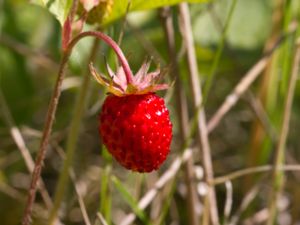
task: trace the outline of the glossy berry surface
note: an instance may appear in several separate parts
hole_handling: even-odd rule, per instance
[[[106,98],[99,116],[100,122],[99,131],[104,144],[108,150],[118,162],[126,168],[134,171],[143,172],[150,172],[159,168],[159,167],[165,160],[170,150],[170,146],[172,137],[172,125],[169,116],[169,112],[165,105],[164,100],[152,92],[147,94],[139,95],[129,95],[121,97],[110,95]]]

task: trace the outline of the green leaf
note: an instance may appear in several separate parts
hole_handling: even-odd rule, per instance
[[[176,4],[183,2],[195,3],[208,2],[208,0],[190,0],[186,1],[180,0],[154,0],[150,1],[138,0],[134,0],[136,1],[132,1],[132,11],[141,10],[145,10],[152,9],[160,7],[173,5]],[[126,2],[125,0],[124,2]]]
[[[32,0],[31,3],[39,5],[47,9],[57,18],[61,25],[62,27],[67,17],[72,4],[72,0]]]
[[[130,206],[139,219],[144,223],[142,224],[148,225],[150,224],[149,219],[146,215],[143,210],[140,209],[137,202],[127,190],[124,186],[118,179],[117,177],[113,176],[111,178],[115,186],[118,190],[122,196],[123,198]]]
[[[130,7],[129,12],[135,11],[148,10],[157,8],[165,6],[169,6],[177,4],[183,2],[196,3],[200,3],[209,2],[212,0],[185,0],[187,1],[181,0],[152,0],[148,1],[142,0],[131,0],[130,3]],[[117,1],[115,0],[113,5],[112,12],[104,19],[103,24],[106,25],[124,16],[126,13],[127,6],[129,1],[123,0],[125,1]]]

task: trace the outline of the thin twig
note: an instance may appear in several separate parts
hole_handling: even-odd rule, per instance
[[[180,123],[180,141],[182,146],[188,135],[188,112],[187,101],[184,89],[179,81],[180,80],[179,67],[178,63],[177,58],[175,39],[172,16],[171,7],[165,7],[160,11],[162,22],[164,29],[168,47],[168,52],[170,60],[171,65],[172,65],[170,74],[172,74],[173,78],[178,80],[178,82],[175,82],[175,96],[177,105],[176,109],[177,115],[179,119]],[[199,224],[199,219],[197,213],[197,206],[199,202],[195,187],[192,181],[194,177],[193,170],[193,158],[191,157],[186,164],[185,169],[186,181],[188,192],[187,191],[188,199],[188,205],[189,209],[188,211],[190,224],[195,225]]]
[[[80,189],[77,183],[76,182],[76,178],[74,170],[71,168],[70,167],[69,174],[70,176],[75,189],[76,194],[78,199],[78,201],[82,214],[85,224],[86,225],[91,225],[90,219],[89,219],[88,215],[87,210],[84,203],[83,197],[82,197]]]
[[[227,181],[225,182],[226,192],[226,199],[224,209],[224,220],[223,224],[226,225],[232,209],[233,199],[233,192],[232,183],[231,181]]]
[[[267,221],[270,215],[269,216],[269,212],[267,208],[265,208],[261,209],[261,210],[257,212],[249,218],[245,219],[241,224],[246,225],[261,224],[266,221]]]
[[[196,110],[201,106],[203,101],[202,92],[200,84],[197,63],[192,31],[188,4],[186,3],[179,4],[179,9],[181,21],[181,25],[183,40],[186,46],[187,50],[187,58],[189,70],[190,80],[192,89],[193,97],[193,105]],[[199,116],[197,120],[197,126],[198,136],[201,146],[202,158],[205,176],[204,180],[208,183],[212,180],[214,176],[213,171],[213,167],[212,163],[210,146],[208,136],[208,130],[207,130],[205,114],[203,106],[199,109]],[[209,186],[207,198],[207,204],[205,207],[206,209],[210,208],[210,217],[212,224],[217,225],[219,224],[219,220],[218,213],[216,197],[215,191],[213,186]]]
[[[292,105],[293,101],[297,78],[299,70],[300,58],[300,37],[296,43],[297,49],[296,47],[291,75],[289,82],[287,93],[285,101],[284,112],[280,135],[278,144],[275,155],[273,171],[273,183],[272,190],[270,196],[269,212],[269,216],[267,224],[272,225],[276,219],[277,206],[277,202],[280,196],[283,186],[284,179],[283,174],[279,168],[284,164],[285,156],[285,147],[288,134],[289,130],[289,123],[292,109]]]
[[[219,123],[224,116],[236,103],[244,92],[244,91],[248,89],[249,87],[260,74],[266,66],[270,56],[268,55],[266,56],[265,56],[256,63],[242,79],[237,85],[232,92],[228,95],[223,103],[219,108],[215,114],[213,116],[208,123],[208,131],[212,131]]]
[[[246,175],[250,175],[250,174],[266,172],[270,171],[274,168],[273,167],[272,165],[266,165],[262,166],[252,167],[235,171],[226,175],[215,178],[212,182],[213,185],[218,185],[226,182],[227,181],[236,179],[242,177]],[[283,165],[285,166],[281,166],[277,169],[280,171],[299,171],[300,169],[300,165]]]
[[[105,220],[103,216],[100,212],[97,212],[97,217],[99,221],[100,221],[102,225],[108,225],[108,224]]]
[[[274,143],[277,141],[277,135],[276,131],[274,127],[271,123],[270,119],[267,114],[264,108],[260,99],[256,98],[252,92],[248,90],[246,95],[245,96],[246,101],[248,102],[256,117],[263,127],[266,132],[270,138]]]
[[[234,106],[241,96],[249,87],[261,73],[264,69],[269,61],[270,57],[273,53],[280,45],[287,35],[289,35],[295,32],[297,28],[298,24],[298,23],[294,21],[290,26],[288,33],[277,40],[277,41],[269,51],[244,75],[242,79],[236,86],[232,92],[228,95],[223,103],[209,121],[207,127],[209,133],[218,125],[221,120],[230,109]]]
[[[238,223],[241,216],[242,212],[246,210],[246,209],[254,199],[257,195],[259,192],[259,188],[261,187],[261,183],[256,183],[246,194],[241,203],[235,214],[232,216],[230,222],[227,224],[231,225],[235,225]]]

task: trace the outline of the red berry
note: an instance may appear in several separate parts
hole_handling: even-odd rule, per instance
[[[134,76],[132,72],[125,56],[117,44],[108,36],[100,32],[94,32],[93,34],[107,43],[114,50],[117,55],[121,65],[116,72],[112,71],[108,65],[107,66],[109,77],[105,77],[103,74],[99,74],[94,67],[90,63],[90,69],[91,73],[97,82],[107,87],[110,94],[105,101],[100,114],[100,124],[99,129],[103,142],[109,151],[121,165],[131,170],[141,172],[150,172],[157,169],[164,161],[169,153],[172,136],[172,125],[170,121],[168,110],[165,105],[164,100],[156,95],[155,91],[167,89],[169,85],[155,83],[162,73],[158,70],[148,73],[150,63],[144,63]]]
[[[128,95],[121,97],[110,95],[106,98],[100,114],[100,122],[99,131],[103,141],[108,150],[121,165],[131,170],[141,172],[150,172],[157,169],[165,160],[170,150],[170,146],[172,137],[172,125],[169,116],[169,112],[165,105],[164,100],[152,92],[147,94],[139,95]]]

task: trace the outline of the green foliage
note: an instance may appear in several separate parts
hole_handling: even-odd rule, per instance
[[[67,17],[73,1],[71,0],[32,0],[31,2],[33,3],[41,6],[48,9],[53,15],[57,18],[61,25],[63,25]]]
[[[72,4],[72,0],[33,0],[32,3],[36,4],[48,9],[58,20],[62,27],[66,19]],[[155,0],[151,1],[137,0],[131,0],[130,5],[129,12],[134,11],[148,10],[157,8],[165,6],[169,6],[177,4],[181,2],[185,2],[184,0]],[[124,0],[125,1],[114,0],[112,11],[104,20],[102,24],[106,25],[120,18],[126,14],[126,10],[128,5],[128,1]],[[189,0],[186,2],[194,3],[199,3],[208,2],[211,0]]]
[[[165,6],[169,6],[177,4],[181,2],[200,3],[208,2],[211,0],[190,0],[186,1],[182,0],[154,0],[150,1],[140,0],[130,0],[130,5],[129,12],[145,10],[149,10]],[[123,0],[125,1],[120,1],[114,0],[114,3],[112,12],[108,17],[104,19],[103,24],[105,25],[110,23],[122,17],[126,14],[126,10],[128,6],[129,1]]]

